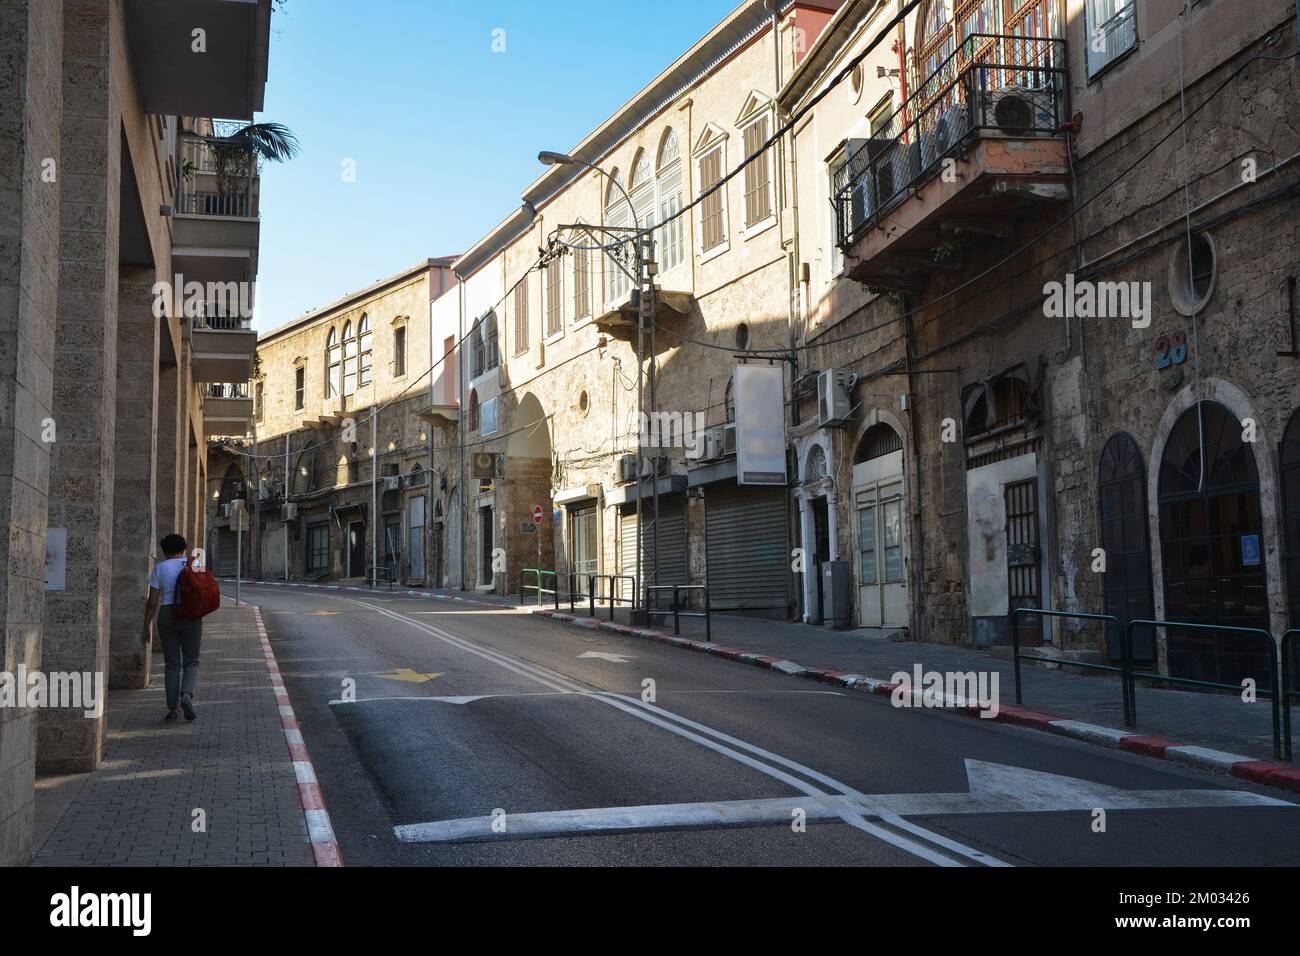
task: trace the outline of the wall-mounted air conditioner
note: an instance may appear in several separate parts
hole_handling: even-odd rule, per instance
[[[384,476],[383,483],[385,492],[401,490],[402,484],[402,480],[399,474],[394,476]]]
[[[295,520],[298,515],[297,502],[287,502],[282,507],[282,520],[287,522]]]
[[[1041,91],[1023,87],[1014,86],[986,91],[983,98],[982,124],[1007,134],[1021,134],[1041,130],[1050,130],[1055,126],[1051,92],[1046,90]]]
[[[852,406],[850,390],[856,382],[857,375],[842,369],[827,369],[818,375],[818,424],[822,427],[836,427],[847,423],[851,416]]]
[[[722,458],[733,457],[737,454],[737,432],[735,422],[730,422],[721,426],[720,431],[720,445],[721,449],[720,454]]]
[[[618,468],[617,475],[617,481],[621,484],[631,483],[637,480],[638,467],[638,456],[634,455],[621,455],[617,461]]]

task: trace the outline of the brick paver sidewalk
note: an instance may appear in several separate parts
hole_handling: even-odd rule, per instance
[[[205,619],[200,671],[195,699],[198,720],[165,722],[162,649],[155,644],[149,689],[108,692],[107,731],[104,762],[94,774],[38,779],[35,865],[104,866],[236,865],[241,866],[311,866],[312,856],[295,775],[251,608],[226,605]],[[194,832],[195,809],[206,813],[206,832]]]

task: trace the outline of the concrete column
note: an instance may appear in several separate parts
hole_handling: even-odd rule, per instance
[[[174,531],[177,525],[180,490],[179,476],[183,473],[182,446],[178,438],[180,434],[180,416],[183,406],[180,388],[181,376],[175,364],[161,366],[158,370],[158,415],[155,492],[156,496],[154,522],[156,539]]]
[[[44,670],[107,675],[111,593],[112,489],[115,470],[114,413],[116,398],[117,309],[120,207],[121,123],[110,60],[110,16],[107,2],[69,2],[64,5],[63,107],[58,310],[55,338],[53,409],[58,431],[51,460],[49,526],[67,529],[67,589],[46,592],[42,661]],[[93,771],[103,756],[104,716],[85,718],[82,708],[46,708],[38,716],[37,770],[43,774]]]
[[[0,670],[13,673],[20,667],[41,668],[44,558],[50,448],[44,423],[51,418],[54,333],[58,291],[58,223],[61,186],[59,132],[62,120],[62,19],[59,5],[37,0],[13,0],[0,5],[0,138],[0,569]],[[0,708],[0,866],[23,866],[31,858],[37,713],[27,707]]]
[[[837,493],[830,490],[827,495],[829,552],[829,560],[838,560],[838,516]]]
[[[811,622],[816,605],[816,584],[814,568],[814,559],[816,550],[815,531],[815,522],[812,511],[811,500],[801,496],[798,500],[800,517],[800,538],[803,551],[803,561],[804,569],[802,577],[803,602],[804,606],[802,619],[805,624]]]
[[[155,526],[155,465],[157,458],[159,320],[153,315],[151,290],[156,274],[153,269],[122,270],[119,286],[116,383],[115,470],[113,494],[112,585],[109,688],[145,688],[149,683],[150,649],[141,643],[141,624],[149,574],[155,559],[158,537]]]

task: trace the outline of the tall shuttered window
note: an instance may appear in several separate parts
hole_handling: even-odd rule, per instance
[[[562,278],[563,260],[557,257],[546,266],[546,334],[549,337],[557,334],[563,330],[562,313]]]
[[[574,249],[573,254],[573,313],[574,321],[579,321],[589,316],[591,311],[590,284],[590,252],[586,249]],[[593,244],[591,236],[585,233],[579,233],[578,242],[582,244]]]
[[[705,194],[722,179],[722,150],[720,146],[700,157],[699,162],[699,177],[702,200],[700,204],[701,212],[702,251],[706,252],[722,244],[726,238],[724,211],[724,187]]]
[[[529,346],[527,282],[526,278],[515,288],[513,296],[514,302],[514,350],[516,354],[526,351]]]
[[[772,186],[770,162],[770,150],[763,148],[769,136],[770,120],[768,116],[763,116],[743,129],[743,146],[747,163],[744,174],[745,192],[745,224],[747,228],[763,222],[772,216]],[[763,150],[760,155],[750,160],[759,150]]]

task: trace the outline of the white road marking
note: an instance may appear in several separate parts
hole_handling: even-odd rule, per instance
[[[700,729],[714,737],[736,741],[726,735],[649,705],[629,704],[615,695],[595,695],[594,698],[642,720],[685,738],[780,781],[809,796],[830,797],[824,792],[793,776],[734,749],[648,713],[646,708]],[[533,679],[560,692],[586,693],[585,689],[560,676],[459,637],[443,630],[371,604],[346,598],[340,598],[431,634],[447,643]],[[913,840],[871,823],[859,816],[846,811],[839,814],[845,822],[887,843],[939,866],[962,866],[960,862]],[[824,776],[753,745],[745,744],[744,749],[799,770],[799,772],[827,780]]]
[[[622,655],[615,653],[587,651],[578,655],[578,659],[591,658],[600,659],[614,663],[627,663],[631,658],[627,655]]]
[[[360,698],[350,700],[334,699],[329,701],[330,706],[392,701],[413,702],[436,702],[463,705],[482,699],[499,698],[551,697],[566,699],[606,696],[608,692],[598,691],[581,692],[541,692],[489,693],[473,695],[433,696],[395,696]],[[843,696],[842,692],[821,690],[755,691],[708,689],[674,690],[671,695],[750,695],[769,696],[773,694]]]
[[[507,814],[505,833],[494,832],[491,815],[398,826],[393,830],[398,840],[409,843],[444,843],[480,840],[574,835],[644,829],[790,823],[794,810],[802,809],[810,821],[836,821],[847,813],[872,817],[988,866],[1005,866],[1009,864],[910,822],[904,816],[966,815],[1017,812],[1087,812],[1100,807],[1110,810],[1200,809],[1226,807],[1299,807],[1286,801],[1246,791],[1169,789],[1130,791],[1076,778],[967,759],[969,793],[874,794],[861,797],[825,795]]]

